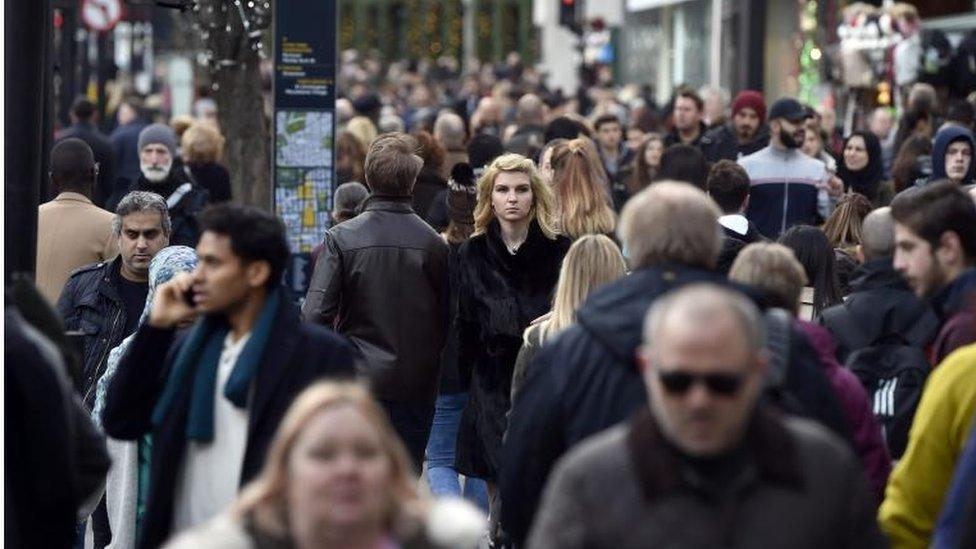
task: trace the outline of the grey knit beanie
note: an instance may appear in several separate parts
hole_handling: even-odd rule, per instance
[[[174,131],[169,127],[163,124],[155,123],[146,127],[140,132],[138,140],[138,150],[141,152],[146,145],[153,144],[161,144],[167,148],[171,156],[175,157],[177,145]]]

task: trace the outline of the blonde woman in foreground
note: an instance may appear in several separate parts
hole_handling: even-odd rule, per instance
[[[592,291],[625,275],[626,271],[625,261],[618,247],[609,237],[602,235],[585,235],[573,243],[563,261],[553,303],[552,311],[532,324],[524,333],[523,344],[516,360],[512,384],[512,395],[510,400],[514,403],[529,365],[537,350],[547,341],[575,322],[576,312]]]
[[[180,535],[168,544],[168,549],[310,549],[331,548],[354,549],[407,549],[474,548],[485,529],[485,519],[477,510],[458,500],[429,503],[419,495],[408,453],[386,418],[386,414],[363,386],[355,383],[321,382],[305,390],[291,406],[273,442],[262,474],[246,487],[229,510],[201,526]]]

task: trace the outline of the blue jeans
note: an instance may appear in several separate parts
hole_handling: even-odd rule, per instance
[[[463,495],[458,473],[454,468],[456,441],[462,412],[468,400],[468,393],[457,393],[437,396],[432,428],[426,450],[427,464],[427,480],[432,493],[436,497],[451,496],[464,498],[472,502],[484,511],[488,512],[488,498],[486,485],[483,480],[475,478],[465,478],[463,486]]]

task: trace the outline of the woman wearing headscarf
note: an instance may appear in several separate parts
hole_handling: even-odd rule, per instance
[[[119,440],[107,437],[107,448],[113,463],[106,479],[105,500],[112,539],[107,549],[128,549],[135,546],[139,524],[145,509],[149,478],[149,458],[151,454],[152,443],[150,435],[146,435],[137,442]],[[144,309],[139,321],[140,326],[146,321],[152,308],[156,288],[180,273],[195,270],[198,259],[194,249],[184,246],[170,246],[160,251],[150,263],[148,279],[149,288]],[[93,417],[96,423],[101,427],[101,418],[105,405],[107,394],[118,365],[135,336],[134,332],[110,352],[104,374],[98,382]]]
[[[845,140],[842,159],[838,167],[838,174],[844,183],[845,189],[863,195],[873,202],[876,200],[879,187],[883,178],[883,168],[881,147],[878,139],[870,132],[858,131],[853,133]]]

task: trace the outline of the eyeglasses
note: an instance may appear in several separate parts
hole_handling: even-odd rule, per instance
[[[664,389],[671,395],[682,396],[686,394],[695,383],[703,383],[710,393],[716,396],[730,397],[736,394],[743,384],[744,376],[735,374],[716,373],[704,374],[694,374],[678,371],[658,371],[658,376]]]

